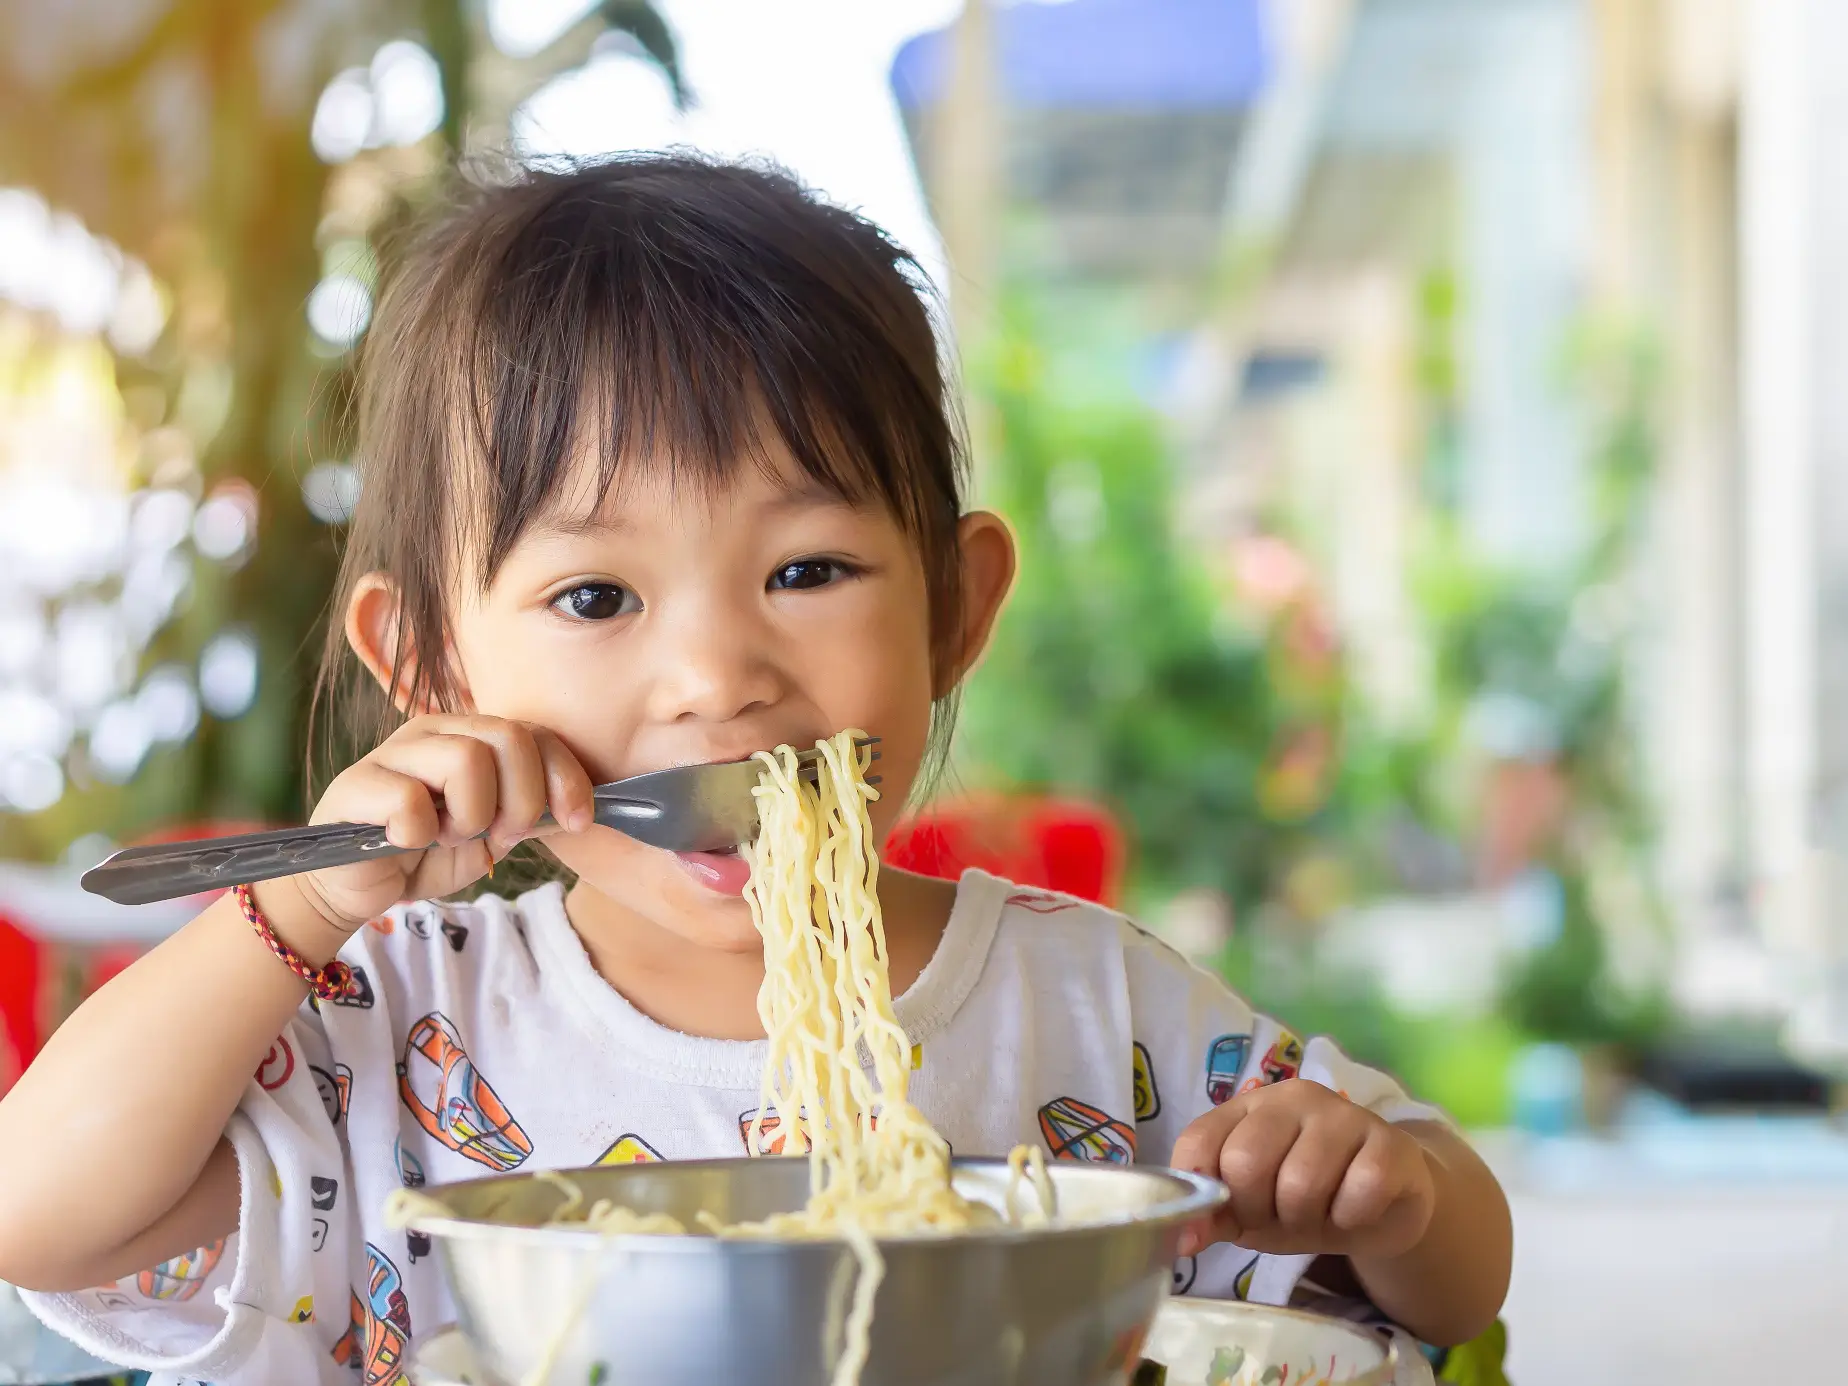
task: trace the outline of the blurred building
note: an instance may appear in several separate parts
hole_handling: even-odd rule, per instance
[[[1660,439],[1640,564],[1621,594],[1638,628],[1632,683],[1662,836],[1659,866],[1681,944],[1679,990],[1694,1008],[1738,1012],[1788,1006],[1793,975],[1805,993],[1798,1030],[1828,1048],[1848,1045],[1848,882],[1832,864],[1848,842],[1848,714],[1848,547],[1838,451],[1848,447],[1848,396],[1835,384],[1848,343],[1848,191],[1838,130],[1848,12],[1826,0],[1298,0],[1254,5],[1071,3],[998,7],[903,49],[892,78],[940,215],[958,195],[942,168],[958,101],[995,115],[988,253],[1035,274],[1137,293],[1148,354],[1162,363],[1157,394],[1191,444],[1191,521],[1206,539],[1237,532],[1281,492],[1314,515],[1347,636],[1380,707],[1416,716],[1426,667],[1405,563],[1416,514],[1437,492],[1484,551],[1509,564],[1545,568],[1583,545],[1592,514],[1585,412],[1562,370],[1573,337],[1601,321],[1641,327],[1661,352]],[[1434,330],[1455,378],[1433,387]],[[1433,388],[1452,394],[1434,439]]]

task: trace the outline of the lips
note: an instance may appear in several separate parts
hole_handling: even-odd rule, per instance
[[[741,897],[749,880],[750,866],[741,853],[733,850],[726,852],[689,852],[672,854],[683,869],[714,893],[734,897]]]

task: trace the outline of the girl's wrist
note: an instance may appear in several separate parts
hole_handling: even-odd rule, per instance
[[[301,956],[311,967],[320,968],[335,958],[357,926],[338,919],[317,893],[299,877],[284,877],[251,886],[253,902],[277,937]]]

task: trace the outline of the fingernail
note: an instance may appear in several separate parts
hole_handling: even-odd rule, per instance
[[[1199,1236],[1191,1230],[1184,1230],[1181,1235],[1177,1247],[1177,1255],[1184,1258],[1195,1255],[1199,1249]]]
[[[569,822],[570,829],[575,832],[582,832],[594,825],[594,815],[590,810],[582,809],[572,813]]]

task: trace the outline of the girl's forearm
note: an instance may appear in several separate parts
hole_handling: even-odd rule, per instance
[[[1437,1123],[1406,1123],[1404,1128],[1424,1145],[1433,1173],[1437,1196],[1431,1224],[1422,1240],[1407,1253],[1391,1258],[1352,1258],[1352,1269],[1371,1301],[1392,1319],[1428,1343],[1442,1347],[1469,1341],[1487,1329],[1500,1312],[1509,1284],[1512,1250],[1511,1219],[1505,1195],[1478,1155],[1450,1129]]]
[[[306,987],[275,958],[226,896],[103,987],[58,1028],[38,1058],[0,1103],[0,1148],[8,1151],[0,1193],[0,1278],[31,1288],[69,1289],[124,1274],[119,1258],[155,1250],[150,1265],[210,1238],[161,1249],[143,1246],[146,1236],[187,1238],[218,1222],[217,1236],[235,1224],[237,1188],[214,1151],[251,1075],[306,994]],[[334,933],[292,884],[285,880],[260,888],[259,902],[281,935],[310,957],[335,952]]]

